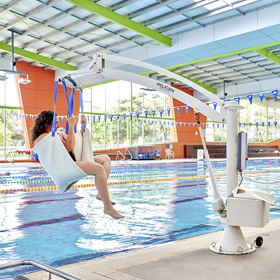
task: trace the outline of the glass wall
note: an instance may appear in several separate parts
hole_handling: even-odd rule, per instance
[[[90,111],[83,110],[87,113],[91,114],[92,126],[92,136],[94,149],[127,147],[133,145],[145,145],[165,142],[173,140],[173,126],[167,125],[167,121],[173,121],[172,116],[167,116],[166,108],[170,107],[170,98],[161,93],[153,90],[143,89],[142,86],[123,81],[118,81],[94,87],[86,90],[84,103],[88,102],[92,102],[92,106],[86,106],[92,110]],[[167,137],[165,140],[163,137],[165,130],[167,133]],[[164,110],[161,116],[159,109]]]
[[[29,156],[25,153],[13,153],[13,151],[27,151],[25,144],[23,132],[23,118],[27,116],[22,116],[22,112],[19,108],[20,104],[15,75],[6,75],[7,79],[4,81],[0,81],[0,146],[0,156],[1,160],[12,160],[13,157],[18,158],[28,158]]]
[[[239,111],[239,117],[238,119],[239,131],[243,131],[247,133],[248,137],[248,142],[257,143],[266,142],[274,140],[280,138],[279,125],[278,121],[280,116],[280,108],[267,107],[261,103],[256,103],[252,102],[252,105],[249,100],[245,99],[240,99],[240,105],[244,108]],[[206,132],[206,140],[209,141],[222,142],[226,142],[226,124],[213,123],[209,119],[208,122]]]

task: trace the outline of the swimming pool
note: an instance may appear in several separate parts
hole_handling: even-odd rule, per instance
[[[83,188],[73,189],[62,195],[54,191],[38,191],[41,187],[53,185],[51,180],[44,171],[33,169],[9,170],[11,175],[0,178],[0,191],[6,189],[13,190],[11,194],[0,193],[0,263],[26,259],[33,259],[56,267],[62,265],[89,259],[117,252],[159,244],[219,230],[224,228],[219,219],[219,215],[213,212],[211,205],[213,194],[206,165],[193,162],[163,163],[132,165],[118,165],[113,167],[109,180],[113,183],[109,188],[112,200],[117,202],[116,209],[126,217],[121,220],[115,220],[103,214],[103,203],[94,199],[97,192],[94,188]],[[273,181],[280,180],[280,159],[250,160],[244,176],[264,181]],[[219,175],[216,179],[219,190],[224,198],[226,194],[226,166],[225,161],[213,162],[214,174]],[[278,200],[279,194],[279,188],[274,184],[259,185],[244,179],[242,185],[251,188],[273,193]],[[4,279],[35,270],[31,267],[22,267],[17,269],[0,271],[0,279]],[[280,217],[278,202],[271,210],[271,219]],[[80,182],[84,187],[93,182],[93,177]]]

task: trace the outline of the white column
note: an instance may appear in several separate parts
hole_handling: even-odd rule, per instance
[[[238,131],[238,109],[241,107],[234,101],[229,101],[227,105],[226,104],[227,112],[227,196],[230,196],[232,194],[232,190],[236,188],[238,185],[238,172],[237,168],[238,162],[238,143],[237,139]]]

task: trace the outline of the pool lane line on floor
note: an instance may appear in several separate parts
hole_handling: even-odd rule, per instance
[[[119,185],[123,184],[142,183],[146,183],[162,181],[183,180],[197,179],[206,178],[210,177],[210,175],[201,175],[197,176],[177,177],[165,178],[143,179],[139,180],[119,181],[108,182],[108,185]],[[46,186],[42,187],[30,187],[18,189],[0,189],[0,193],[8,194],[18,192],[32,192],[51,191],[55,191],[59,189],[55,186]],[[263,171],[245,172],[244,171],[243,175],[253,174],[266,173],[275,172],[279,172],[280,170],[261,170]],[[72,189],[85,188],[95,186],[94,182],[89,184],[76,184],[72,186]],[[224,177],[227,175],[225,174],[216,174],[215,177]]]

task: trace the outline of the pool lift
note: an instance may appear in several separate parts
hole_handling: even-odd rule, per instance
[[[185,78],[167,70],[144,62],[128,58],[103,54],[94,54],[93,59],[86,69],[71,71],[65,71],[64,76],[72,79],[81,86],[88,86],[101,76],[101,79],[107,78],[122,80],[135,83],[159,91],[184,103],[192,107],[196,113],[196,118],[204,149],[204,153],[210,174],[211,181],[214,192],[214,199],[212,203],[212,208],[220,214],[221,222],[226,225],[219,243],[212,243],[209,248],[211,251],[222,254],[233,254],[240,255],[254,252],[258,246],[262,245],[262,238],[259,236],[253,244],[247,244],[239,226],[254,227],[264,227],[269,221],[269,205],[275,205],[276,201],[275,197],[271,194],[243,188],[238,185],[238,172],[246,168],[247,152],[247,135],[243,132],[238,134],[238,110],[242,108],[236,101],[231,101],[225,102],[211,92],[191,81]],[[225,204],[217,188],[202,130],[200,125],[199,116],[199,112],[214,121],[223,122],[227,122],[227,203]],[[198,91],[220,106],[220,113],[198,99],[172,86],[161,81],[129,72],[106,67],[106,63],[120,64],[127,64],[151,70],[177,80]]]

